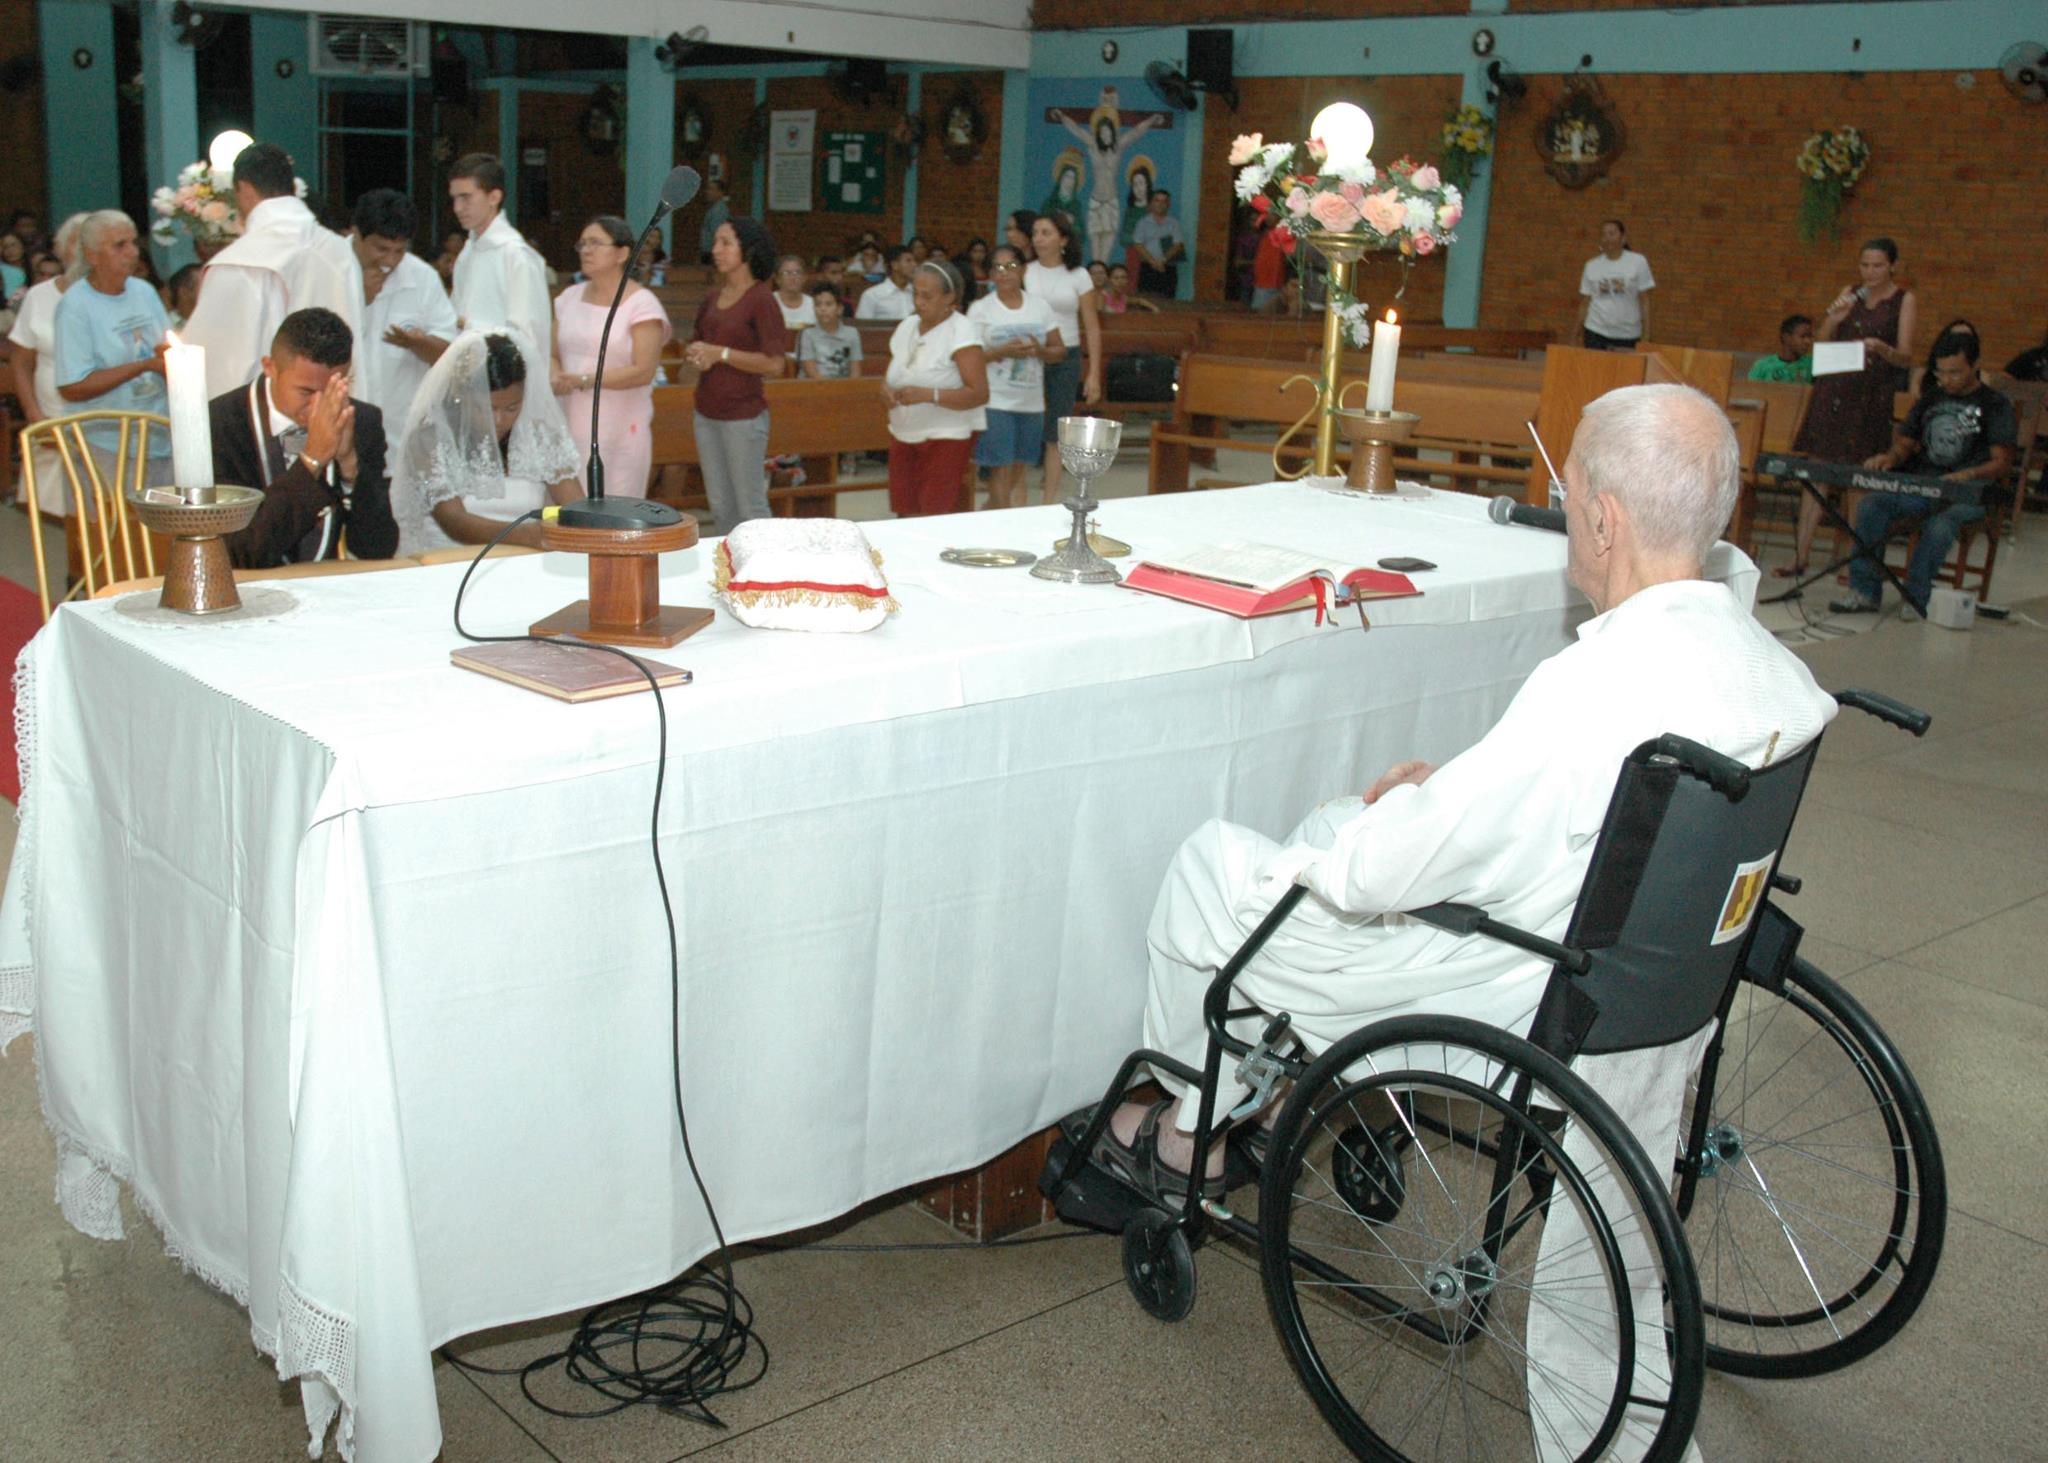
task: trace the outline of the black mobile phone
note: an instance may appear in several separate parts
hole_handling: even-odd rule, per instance
[[[1425,559],[1404,556],[1383,558],[1377,561],[1378,567],[1392,572],[1407,573],[1432,570],[1439,566]]]

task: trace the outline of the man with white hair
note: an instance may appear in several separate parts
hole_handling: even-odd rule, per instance
[[[212,261],[205,274],[198,303],[180,335],[185,343],[205,347],[209,398],[246,385],[259,374],[260,364],[284,318],[297,310],[318,307],[336,312],[358,337],[363,305],[359,278],[348,242],[323,226],[297,194],[292,157],[273,143],[253,143],[235,157],[233,189],[244,232]]]
[[[1756,768],[1788,755],[1820,733],[1836,703],[1723,585],[1702,578],[1702,563],[1735,505],[1740,455],[1724,413],[1691,387],[1655,384],[1613,391],[1586,408],[1564,469],[1569,578],[1595,609],[1573,643],[1535,669],[1498,723],[1476,744],[1436,769],[1418,760],[1395,764],[1363,794],[1326,804],[1282,841],[1214,819],[1193,833],[1173,859],[1150,921],[1144,1044],[1199,1067],[1206,1045],[1201,1005],[1208,983],[1293,883],[1311,891],[1238,977],[1232,1004],[1292,1013],[1294,1034],[1317,1052],[1370,1022],[1405,1014],[1447,1014],[1526,1034],[1549,975],[1549,964],[1500,941],[1454,935],[1400,914],[1447,900],[1477,905],[1498,921],[1561,941],[1625,757],[1641,743],[1674,732]],[[1176,1096],[1117,1108],[1093,1156],[1098,1164],[1170,1202],[1175,1179],[1185,1186],[1199,1095],[1166,1073],[1154,1074]],[[1673,1153],[1686,1075],[1701,1050],[1698,1036],[1660,1054],[1647,1081],[1635,1055],[1586,1059],[1578,1065],[1653,1156]],[[1225,1063],[1216,1110],[1224,1114],[1245,1095]],[[1220,1194],[1220,1150],[1212,1150],[1211,1191]]]

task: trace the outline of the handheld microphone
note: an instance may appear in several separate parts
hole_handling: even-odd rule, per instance
[[[639,238],[621,276],[602,329],[592,385],[590,455],[586,472],[588,495],[584,502],[563,506],[557,520],[565,526],[632,530],[668,526],[682,521],[678,510],[637,497],[620,500],[606,500],[599,431],[605,357],[612,328],[627,286],[645,246],[668,215],[693,199],[702,183],[699,173],[685,164],[674,168],[664,182],[656,211]]]
[[[1493,496],[1488,505],[1488,515],[1494,522],[1505,525],[1514,524],[1561,533],[1566,532],[1566,517],[1563,510],[1529,505],[1507,494]]]

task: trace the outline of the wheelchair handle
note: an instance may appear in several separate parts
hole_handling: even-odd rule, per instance
[[[1917,738],[1924,736],[1931,724],[1931,714],[1879,693],[1858,689],[1848,689],[1835,694],[1839,705],[1859,709],[1892,725],[1908,731]]]
[[[1708,785],[1731,801],[1738,801],[1748,793],[1750,771],[1740,763],[1690,739],[1672,734],[1663,734],[1647,747],[1651,757],[1665,757],[1676,763],[1682,771]]]

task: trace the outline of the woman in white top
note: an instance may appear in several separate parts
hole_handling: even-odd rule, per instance
[[[990,291],[971,306],[967,317],[979,326],[988,363],[989,397],[987,424],[976,449],[976,464],[989,470],[988,508],[1024,506],[1025,471],[1043,458],[1044,380],[1046,365],[1064,361],[1068,353],[1050,309],[1042,299],[1027,294],[1023,287],[1023,262],[1017,250],[1006,244],[997,247],[990,256]]]
[[[67,413],[68,405],[60,396],[56,388],[55,317],[59,297],[71,282],[70,272],[75,265],[78,232],[88,214],[80,213],[69,217],[59,228],[52,246],[64,270],[55,278],[32,284],[25,292],[8,339],[14,346],[11,362],[15,391],[27,424]]]
[[[1102,399],[1102,356],[1097,294],[1086,270],[1081,267],[1080,251],[1072,224],[1059,214],[1041,214],[1032,225],[1030,240],[1035,257],[1025,270],[1025,292],[1044,300],[1053,313],[1068,354],[1063,362],[1048,363],[1045,373],[1045,408],[1042,432],[1044,473],[1043,502],[1059,501],[1062,471],[1058,448],[1057,428],[1060,417],[1073,414],[1076,399],[1092,404]]]
[[[776,269],[774,295],[789,334],[789,357],[797,356],[800,329],[816,325],[817,319],[814,300],[807,290],[807,268],[801,256],[787,255],[781,258]]]
[[[892,511],[904,517],[951,512],[958,506],[975,438],[985,425],[984,406],[990,395],[979,327],[957,311],[963,283],[952,265],[929,261],[914,272],[911,289],[914,313],[899,323],[890,341],[891,360],[881,389],[891,432],[888,478]]]
[[[522,333],[509,330],[490,333],[464,331],[432,367],[411,404],[392,485],[393,508],[399,523],[401,556],[457,544],[488,544],[510,521],[547,504],[573,502],[582,496],[577,480],[578,452],[540,359]],[[535,520],[513,529],[506,542],[541,548],[541,524]]]

